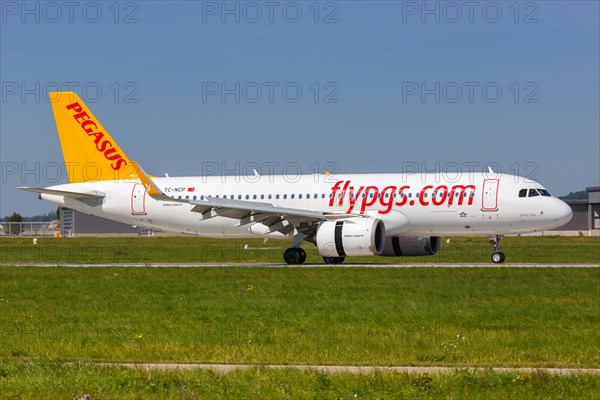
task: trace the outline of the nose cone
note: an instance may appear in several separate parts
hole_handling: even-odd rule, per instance
[[[555,198],[555,201],[550,212],[554,227],[557,228],[562,226],[568,223],[572,219],[573,212],[570,206],[563,201],[559,199]]]

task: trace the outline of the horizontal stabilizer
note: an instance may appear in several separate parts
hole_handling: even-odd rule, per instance
[[[27,191],[43,194],[57,195],[80,200],[92,200],[104,198],[106,194],[99,192],[95,191],[89,192],[75,192],[59,190],[48,189],[44,188],[22,187],[18,187],[17,189]]]

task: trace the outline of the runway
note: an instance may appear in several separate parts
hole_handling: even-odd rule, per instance
[[[600,369],[594,368],[540,368],[524,367],[520,368],[514,367],[510,368],[504,367],[432,367],[402,366],[365,366],[317,365],[264,365],[242,364],[208,364],[192,363],[188,364],[180,363],[101,363],[98,365],[111,366],[120,366],[130,368],[135,368],[145,370],[186,370],[203,369],[226,373],[241,369],[247,369],[261,367],[273,369],[286,369],[309,370],[332,373],[369,373],[379,371],[389,371],[403,373],[436,374],[445,374],[454,373],[459,371],[478,372],[492,371],[498,373],[543,373],[554,375],[600,374]]]
[[[335,265],[319,264],[289,265],[278,263],[249,263],[245,264],[241,263],[100,263],[96,264],[74,263],[57,264],[51,263],[2,263],[0,266],[33,267],[42,267],[46,268],[57,267],[92,268],[122,267],[141,268],[214,268],[218,267],[283,268],[333,268],[337,269],[342,268],[472,268],[585,268],[600,268],[600,264],[596,263],[588,264],[561,264],[539,263],[527,263],[523,264],[511,263],[498,264],[488,263],[455,263],[433,264],[416,263],[388,264],[339,264]]]

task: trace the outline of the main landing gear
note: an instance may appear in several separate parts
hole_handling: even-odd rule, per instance
[[[505,260],[505,255],[500,250],[501,248],[500,243],[502,236],[500,235],[490,235],[489,238],[490,244],[492,244],[493,249],[493,253],[491,257],[493,263],[499,264],[504,262]]]
[[[299,265],[303,264],[306,260],[307,256],[305,250],[299,247],[292,247],[285,250],[283,257],[285,261],[288,265]]]
[[[291,247],[286,249],[283,255],[284,261],[289,265],[302,265],[306,260],[307,256],[305,250],[299,247]],[[339,264],[344,263],[345,257],[323,257],[325,264]]]

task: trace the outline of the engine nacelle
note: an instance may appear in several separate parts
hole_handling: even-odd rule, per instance
[[[337,221],[324,221],[318,226],[315,238],[316,245],[321,256],[328,257],[361,256],[378,255],[384,250],[385,240],[385,226],[381,220],[372,218],[351,218]]]
[[[439,250],[441,241],[441,237],[429,237],[425,236],[423,237],[387,237],[385,241],[385,246],[383,252],[379,255],[384,256],[414,256],[435,255]]]

